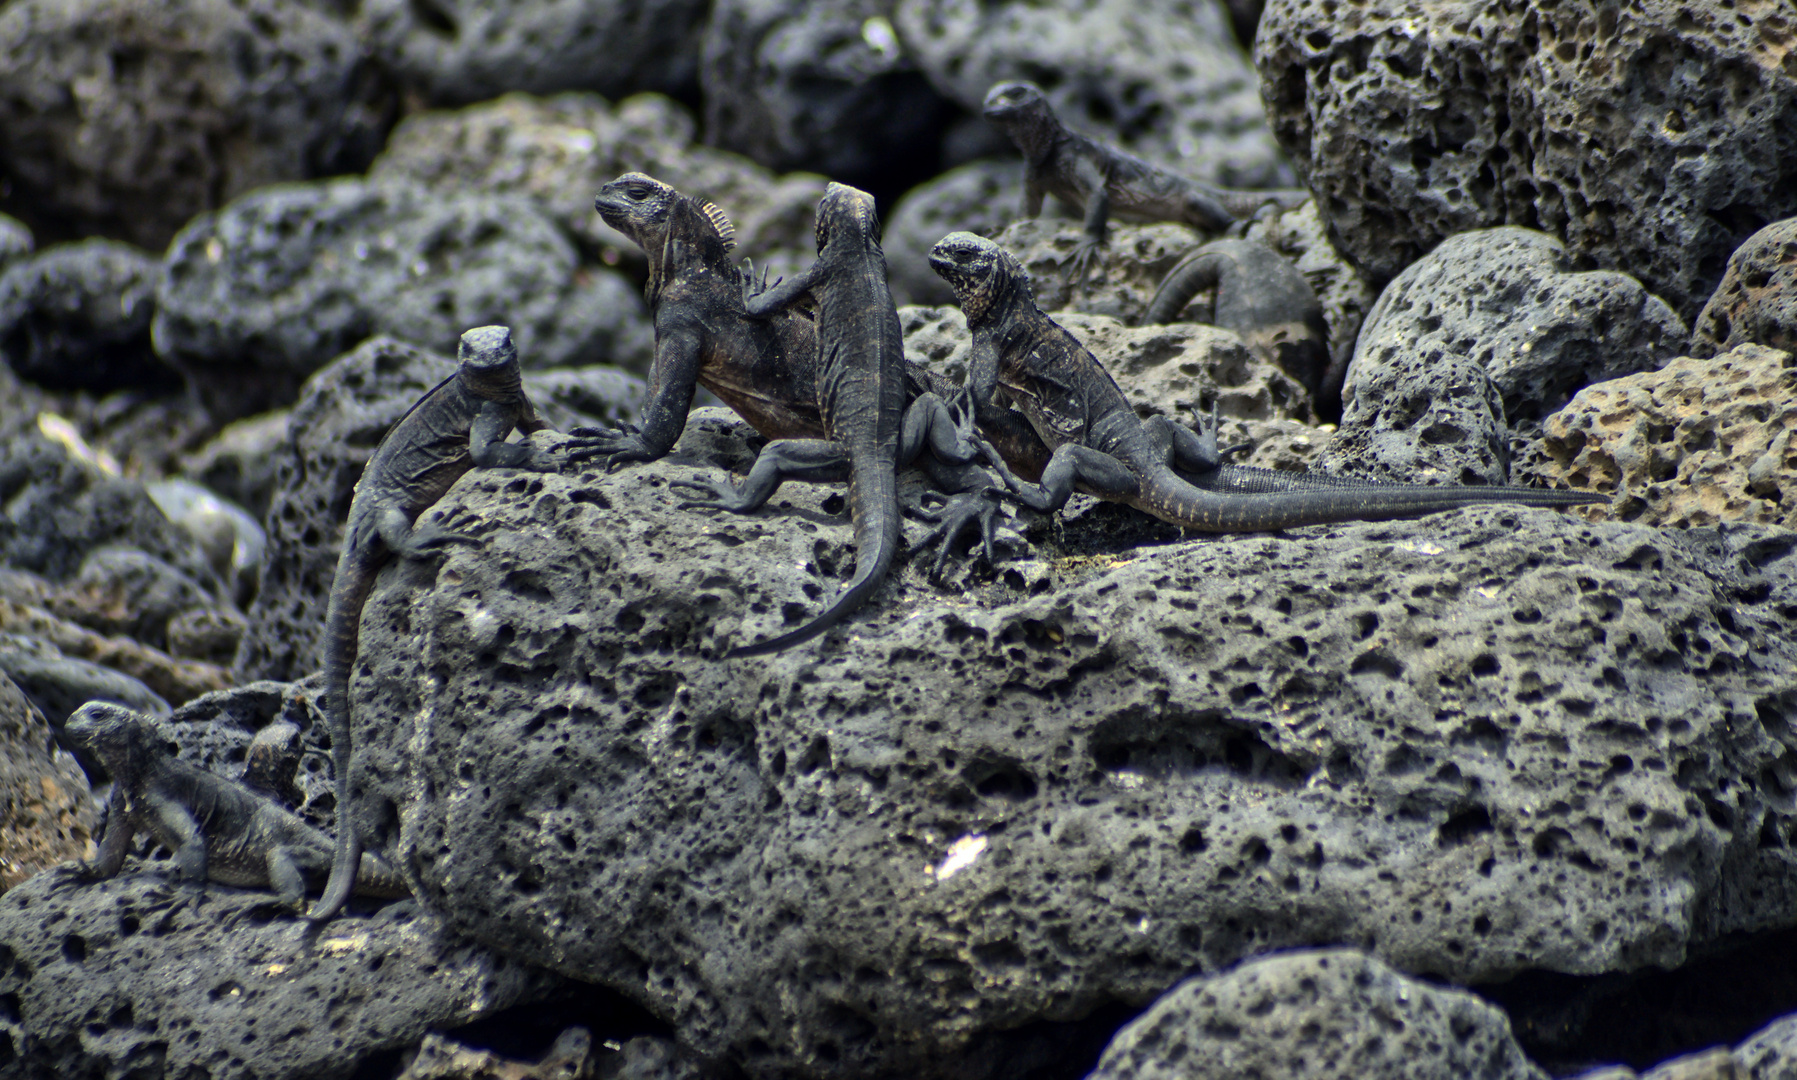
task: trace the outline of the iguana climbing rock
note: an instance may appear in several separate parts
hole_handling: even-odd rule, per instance
[[[1027,272],[998,244],[960,231],[943,238],[930,251],[931,265],[954,289],[974,338],[967,385],[977,404],[989,402],[1000,388],[1054,452],[1037,487],[1006,478],[1021,503],[1043,512],[1061,508],[1076,486],[1097,496],[1130,505],[1178,526],[1209,532],[1260,531],[1336,521],[1410,516],[1486,502],[1555,506],[1607,501],[1600,494],[1535,488],[1411,486],[1222,467],[1213,429],[1203,437],[1162,417],[1140,421],[1111,377],[1074,337],[1035,307]]]
[[[1161,282],[1141,319],[1142,326],[1172,322],[1200,290],[1215,289],[1207,323],[1237,333],[1251,349],[1302,383],[1310,392],[1314,408],[1324,420],[1340,419],[1340,374],[1331,370],[1327,328],[1321,304],[1310,284],[1294,264],[1260,242],[1241,239],[1224,239],[1207,243],[1176,265]]]
[[[1040,214],[1045,194],[1052,194],[1083,213],[1085,237],[1070,259],[1072,273],[1081,281],[1098,248],[1106,242],[1108,219],[1112,213],[1143,220],[1181,222],[1215,233],[1271,203],[1288,210],[1308,201],[1310,193],[1290,188],[1259,191],[1224,189],[1182,177],[1067,128],[1059,119],[1041,88],[1030,82],[1004,82],[991,86],[983,102],[983,116],[1013,140],[1025,158],[1025,192],[1022,215],[1033,218]]]
[[[97,880],[117,876],[136,835],[147,832],[173,853],[177,877],[198,886],[209,880],[240,887],[272,887],[282,902],[297,911],[303,904],[307,887],[320,885],[333,864],[333,844],[329,838],[268,797],[175,757],[155,719],[123,706],[93,701],[77,709],[66,724],[65,737],[99,759],[113,780],[106,828],[97,862],[80,864],[80,873]],[[371,854],[361,857],[352,885],[359,895],[394,898],[410,895],[401,877]]]
[[[310,915],[319,921],[333,916],[347,899],[361,847],[354,814],[353,751],[349,691],[362,609],[381,567],[395,555],[410,559],[428,558],[445,542],[466,539],[437,525],[414,528],[415,520],[471,468],[516,468],[552,472],[558,467],[550,455],[526,442],[505,442],[514,427],[526,435],[546,428],[523,390],[516,350],[507,327],[489,326],[466,331],[460,340],[458,370],[421,398],[388,432],[369,460],[356,487],[345,528],[342,552],[328,601],[324,636],[326,682],[322,704],[329,723],[336,788],[337,858],[325,893]]]
[[[971,463],[986,443],[974,428],[970,408],[955,416],[940,398],[927,392],[906,403],[908,381],[901,328],[889,290],[874,199],[858,189],[832,182],[819,204],[816,229],[818,258],[808,269],[756,295],[744,295],[749,317],[772,316],[809,292],[817,305],[818,348],[815,393],[824,438],[775,440],[764,447],[740,488],[695,481],[675,481],[712,496],[684,504],[745,513],[761,507],[786,478],[816,481],[847,479],[856,544],[856,572],[846,588],[820,616],[796,631],[732,651],[731,656],[755,655],[787,649],[821,634],[856,610],[881,583],[901,545],[901,515],[896,472],[927,448],[940,460]]]

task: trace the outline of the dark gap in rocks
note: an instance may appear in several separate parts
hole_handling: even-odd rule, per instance
[[[623,1043],[632,1038],[645,1035],[673,1038],[674,1030],[633,1001],[616,992],[596,985],[571,981],[546,1000],[520,1004],[442,1034],[457,1042],[516,1060],[540,1061],[564,1030],[572,1026],[583,1026],[591,1033],[594,1060],[605,1054],[604,1043]],[[380,1073],[383,1080],[394,1073]]]
[[[1078,1080],[1094,1070],[1101,1054],[1120,1029],[1141,1014],[1143,1010],[1114,1001],[1100,1006],[1081,1020],[1066,1022],[1039,1021],[993,1034],[972,1047],[952,1076],[981,1076],[989,1080]]]

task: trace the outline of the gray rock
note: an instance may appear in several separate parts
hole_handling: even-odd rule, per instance
[[[142,860],[130,859],[119,878],[83,883],[68,868],[43,873],[0,898],[0,994],[10,1007],[0,1017],[0,1047],[7,1048],[9,1074],[25,1080],[95,1080],[110,1076],[208,1076],[222,1080],[336,1080],[354,1075],[359,1063],[375,1053],[414,1044],[429,1030],[464,1023],[547,994],[558,980],[457,938],[411,903],[390,906],[375,915],[343,914],[320,930],[278,907],[273,894],[208,884],[203,901]]]
[[[181,472],[245,510],[258,522],[265,517],[274,489],[275,456],[286,437],[288,412],[281,410],[250,417],[227,425],[198,450],[181,461]]]
[[[81,769],[70,754],[58,747],[50,724],[11,680],[0,673],[0,893],[41,871],[67,860],[95,855],[92,838],[100,814]]]
[[[1345,365],[1351,360],[1354,346],[1366,315],[1379,295],[1364,273],[1343,258],[1328,239],[1314,199],[1297,209],[1283,212],[1265,210],[1245,232],[1248,239],[1259,241],[1292,261],[1309,282],[1323,308],[1332,361]]]
[[[1519,0],[1420,4],[1387,0],[1340,8],[1330,0],[1273,0],[1267,5],[1255,48],[1268,121],[1311,185],[1342,253],[1383,282],[1451,234],[1504,223],[1539,228],[1563,240],[1575,264],[1630,273],[1690,321],[1721,279],[1728,254],[1755,229],[1797,213],[1792,167],[1797,151],[1797,73],[1779,63],[1782,15],[1762,4],[1750,15],[1725,2],[1644,0],[1619,22],[1600,0],[1577,0],[1548,7]]]
[[[1328,1080],[1349,1076],[1399,1080],[1547,1080],[1547,1074],[1528,1060],[1512,1035],[1509,1022],[1500,1010],[1467,992],[1443,988],[1399,974],[1376,959],[1353,949],[1290,953],[1253,961],[1221,974],[1196,977],[1178,985],[1118,1033],[1088,1080],[1190,1080],[1249,1077]]]
[[[16,219],[0,213],[0,270],[4,269],[16,261],[31,254],[35,249],[35,241],[30,229]]]
[[[623,277],[603,268],[581,267],[571,243],[529,201],[475,194],[437,195],[417,185],[346,180],[264,188],[190,224],[170,246],[154,329],[156,350],[187,373],[218,419],[230,419],[291,401],[301,381],[331,359],[375,334],[389,334],[429,348],[452,350],[462,330],[496,322],[513,327],[523,364],[531,368],[608,362],[642,366],[651,354],[653,336],[636,290]]]
[[[195,540],[220,578],[231,583],[235,597],[244,598],[253,595],[266,551],[266,535],[257,521],[248,511],[191,480],[177,478],[146,484],[146,492],[170,520],[185,529]]]
[[[1788,1080],[1797,1074],[1797,1016],[1787,1016],[1766,1026],[1735,1047],[1733,1053],[1743,1080]]]
[[[163,726],[179,749],[179,758],[234,780],[251,781],[249,752],[258,735],[277,725],[291,726],[298,756],[289,773],[264,787],[288,799],[291,809],[317,827],[329,832],[335,827],[335,800],[327,726],[317,703],[322,695],[323,677],[315,676],[298,682],[256,681],[199,697],[170,712]]]
[[[128,387],[167,391],[179,387],[179,374],[156,358],[149,336],[160,269],[156,258],[126,244],[96,239],[55,247],[11,262],[0,276],[0,356],[21,377],[54,389],[85,390],[101,394]]]
[[[136,549],[104,546],[89,553],[72,579],[68,581],[47,606],[54,613],[103,634],[127,636],[154,648],[168,650],[169,622],[185,612],[219,606],[220,598],[201,584],[163,560]]]
[[[994,238],[1018,216],[1023,188],[1023,166],[1019,160],[987,159],[963,165],[908,191],[897,205],[886,224],[881,244],[887,261],[889,284],[897,304],[938,305],[953,303],[955,294],[928,264],[928,250],[947,233],[959,230]]]
[[[582,476],[470,474],[439,505],[469,514],[481,545],[456,545],[439,564],[389,564],[368,603],[354,684],[371,841],[414,872],[421,902],[495,949],[618,989],[674,1025],[681,1042],[706,1056],[731,1055],[752,1075],[988,1075],[991,1033],[1041,1020],[1073,1021],[1106,1002],[1145,1004],[1187,975],[1276,949],[1352,941],[1395,966],[1460,982],[1499,980],[1526,968],[1589,974],[1679,963],[1689,949],[1736,931],[1787,924],[1794,902],[1787,838],[1797,826],[1797,647],[1797,543],[1790,532],[1748,525],[1682,532],[1584,522],[1553,512],[1483,506],[1423,519],[1119,549],[1094,531],[1016,556],[998,575],[941,592],[906,565],[846,627],[804,650],[732,663],[721,652],[804,620],[836,589],[852,560],[839,487],[789,484],[762,514],[740,517],[678,509],[668,481],[694,475],[693,458]]]
[[[119,670],[90,661],[64,655],[52,645],[26,635],[0,633],[0,671],[17,687],[54,728],[59,730],[70,713],[89,700],[112,701],[145,712],[166,716],[170,704],[141,681]]]
[[[699,36],[707,6],[704,0],[657,0],[653,3],[579,0],[366,0],[359,6],[358,29],[409,92],[432,104],[466,104],[514,91],[544,94],[567,90],[591,90],[616,96],[640,90],[686,91],[696,82]]]
[[[60,233],[108,235],[160,251],[189,218],[257,186],[362,170],[377,151],[398,104],[390,88],[372,71],[351,27],[314,4],[259,0],[20,0],[0,13],[0,163],[13,186],[7,209]]]
[[[1028,79],[1041,84],[1064,123],[1196,179],[1233,186],[1290,186],[1293,173],[1268,128],[1251,67],[1222,4],[1209,0],[1109,0],[1103,3],[1038,3],[1016,0],[971,6],[946,0],[899,0],[894,18],[903,42],[940,92],[977,115],[987,90],[999,80]]]
[[[1747,342],[1797,353],[1797,217],[1769,225],[1752,236],[1731,254],[1722,280],[1693,325],[1692,355],[1702,357],[1724,353]]]
[[[1042,310],[1052,312],[1071,310],[1110,317],[1132,325],[1139,321],[1166,274],[1206,240],[1205,235],[1187,226],[1169,223],[1139,226],[1112,224],[1108,243],[1099,249],[1083,284],[1071,279],[1068,260],[1084,235],[1078,223],[1045,217],[1015,221],[993,239],[1016,256],[1030,276],[1035,302]]]

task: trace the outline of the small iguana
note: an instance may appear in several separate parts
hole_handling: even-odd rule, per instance
[[[1289,261],[1264,244],[1245,239],[1224,239],[1207,243],[1179,263],[1163,279],[1140,321],[1142,326],[1172,322],[1200,290],[1215,289],[1210,315],[1201,321],[1235,332],[1256,353],[1305,385],[1319,416],[1326,420],[1340,419],[1340,379],[1330,363],[1327,328],[1321,304],[1305,276]]]
[[[897,472],[928,447],[937,458],[954,463],[973,463],[982,446],[995,457],[973,426],[970,409],[957,418],[939,397],[926,393],[906,404],[907,373],[901,328],[889,290],[873,196],[857,189],[832,182],[818,206],[816,229],[818,257],[808,269],[756,295],[745,281],[745,310],[750,317],[771,316],[809,292],[817,304],[818,350],[815,392],[824,438],[775,440],[763,448],[741,487],[685,480],[673,482],[713,496],[683,504],[746,513],[761,507],[785,479],[824,481],[846,479],[857,552],[855,575],[833,603],[812,622],[792,632],[731,651],[732,658],[780,651],[820,635],[856,610],[882,582],[901,545],[902,508],[897,493]]]
[[[1074,337],[1035,306],[1027,272],[997,243],[960,231],[942,238],[929,253],[932,266],[956,292],[973,338],[967,386],[977,404],[989,402],[1000,389],[1054,451],[1037,487],[1006,478],[1020,503],[1045,513],[1061,508],[1076,486],[1097,496],[1129,505],[1176,525],[1207,532],[1259,531],[1330,522],[1411,516],[1487,502],[1555,507],[1608,500],[1586,492],[1516,487],[1456,487],[1389,484],[1222,466],[1213,429],[1203,437],[1162,417],[1140,421],[1110,375]]]
[[[422,397],[387,433],[370,458],[355,489],[344,531],[343,547],[328,602],[324,632],[325,684],[322,706],[329,722],[336,789],[337,857],[326,892],[310,915],[317,921],[332,918],[347,899],[361,847],[353,810],[353,751],[349,691],[362,610],[380,569],[395,555],[414,560],[429,557],[445,542],[469,539],[435,525],[414,529],[414,521],[471,468],[515,468],[554,472],[557,466],[549,453],[528,444],[504,441],[515,427],[526,435],[547,428],[523,390],[517,354],[508,327],[488,326],[467,331],[460,337],[458,370]]]
[[[1068,128],[1059,120],[1042,89],[1031,82],[995,83],[984,98],[982,115],[1015,143],[1026,161],[1023,217],[1038,217],[1046,194],[1052,194],[1084,215],[1084,238],[1069,260],[1074,277],[1082,282],[1092,258],[1107,239],[1108,220],[1112,212],[1141,220],[1180,222],[1211,232],[1221,231],[1237,219],[1251,216],[1268,202],[1289,210],[1309,201],[1310,193],[1296,189],[1234,190],[1201,183],[1172,173]]]
[[[79,873],[94,880],[117,876],[136,835],[146,832],[173,853],[177,877],[200,887],[207,880],[240,887],[272,887],[283,904],[299,911],[307,888],[321,883],[333,863],[333,843],[327,836],[266,796],[175,757],[155,719],[122,706],[96,701],[83,705],[69,718],[64,736],[102,762],[114,782],[98,861],[79,864]],[[361,857],[353,883],[357,894],[391,899],[410,895],[397,873],[370,854]]]

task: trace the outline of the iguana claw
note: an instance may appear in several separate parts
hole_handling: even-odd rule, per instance
[[[917,516],[937,523],[914,547],[921,548],[939,540],[937,554],[929,574],[933,580],[939,580],[954,543],[967,528],[978,522],[983,553],[989,566],[996,567],[998,563],[995,549],[996,531],[1001,509],[998,489],[990,487],[958,494],[950,498],[942,510],[934,514],[914,510]]]

